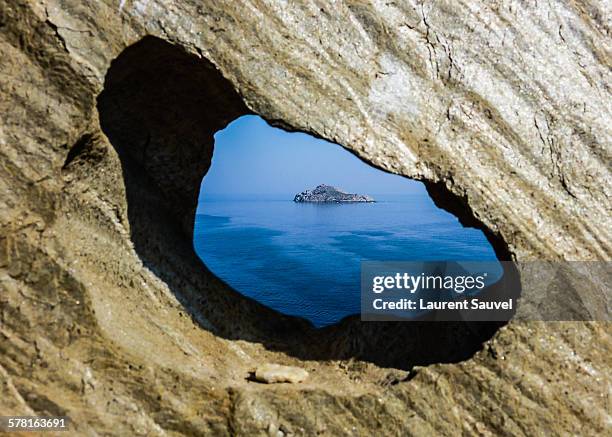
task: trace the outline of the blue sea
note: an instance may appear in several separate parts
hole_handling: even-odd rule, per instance
[[[337,204],[294,203],[291,196],[247,196],[237,197],[205,196],[198,208],[194,236],[195,250],[211,271],[238,291],[280,312],[309,319],[316,327],[335,323],[346,316],[360,313],[360,264],[362,260],[415,261],[451,260],[464,261],[492,261],[497,259],[482,231],[463,227],[454,216],[437,208],[426,194],[412,194],[401,196],[375,196],[377,203]]]

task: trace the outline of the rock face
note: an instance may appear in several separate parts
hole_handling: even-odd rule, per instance
[[[266,435],[270,429],[299,435],[570,434],[603,435],[609,427],[612,339],[610,323],[407,324],[361,323],[356,317],[324,330],[315,330],[302,320],[283,316],[239,295],[209,272],[192,250],[192,231],[199,184],[211,161],[215,132],[240,115],[257,113],[274,125],[335,141],[375,167],[423,181],[436,203],[459,217],[463,224],[483,228],[500,258],[514,260],[519,275],[528,259],[610,260],[612,253],[610,150],[611,129],[609,5],[601,1],[551,2],[397,2],[347,1],[328,6],[321,2],[161,0],[0,0],[0,415],[68,414],[78,435]],[[310,377],[305,384],[257,385],[244,379],[249,370],[272,361],[309,369]]]
[[[353,194],[347,193],[329,185],[322,184],[311,190],[306,190],[297,194],[294,198],[294,202],[335,203],[347,203],[370,202],[374,202],[374,199],[366,195]]]

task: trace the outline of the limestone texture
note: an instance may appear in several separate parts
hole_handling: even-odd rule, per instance
[[[610,3],[602,0],[510,1],[51,0],[0,0],[0,415],[70,415],[73,435],[605,435],[610,433],[612,328],[607,322],[413,323],[361,323],[355,316],[320,331],[304,321],[276,313],[240,295],[211,274],[192,251],[192,231],[199,184],[211,162],[214,134],[240,115],[256,113],[277,127],[311,134],[339,144],[375,167],[423,181],[435,202],[459,217],[463,224],[483,229],[501,259],[515,261],[517,275],[529,260],[610,260],[612,253],[611,184],[610,170],[612,129]],[[301,384],[259,384],[248,379],[249,370],[270,362],[303,368],[311,375]],[[572,302],[583,296],[577,288]]]

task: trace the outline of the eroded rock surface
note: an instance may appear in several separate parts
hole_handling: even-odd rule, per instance
[[[421,435],[466,433],[532,435],[541,433],[602,435],[609,431],[611,331],[607,323],[524,323],[465,325],[361,324],[353,319],[319,332],[305,322],[280,315],[238,295],[206,270],[192,251],[191,235],[199,182],[210,164],[214,132],[242,114],[256,113],[276,125],[313,134],[338,143],[377,167],[424,181],[433,199],[469,225],[483,227],[500,257],[521,263],[531,259],[611,259],[610,169],[611,117],[609,4],[597,1],[559,2],[386,2],[370,1],[322,2],[154,0],[0,0],[0,414],[70,414],[77,434],[156,435],[267,435],[270,430],[288,434]],[[269,361],[298,366],[311,373],[305,383],[267,386],[243,379],[249,370]]]

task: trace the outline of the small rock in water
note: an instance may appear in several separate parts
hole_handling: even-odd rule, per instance
[[[301,368],[297,367],[274,364],[265,364],[258,367],[255,371],[254,376],[256,381],[267,383],[281,383],[285,382],[292,383],[299,383],[304,381],[309,375],[307,371]]]

